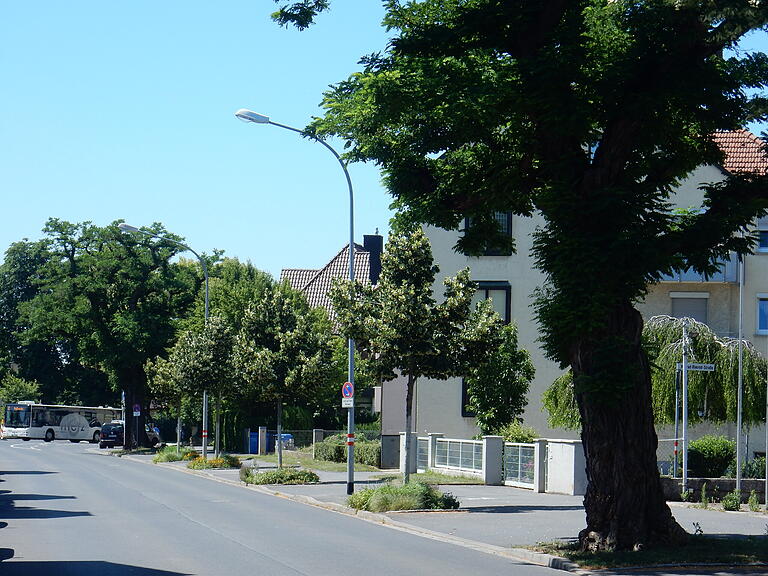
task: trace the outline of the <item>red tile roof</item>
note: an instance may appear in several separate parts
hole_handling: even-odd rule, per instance
[[[763,174],[768,173],[768,154],[766,154],[765,146],[762,140],[747,130],[736,130],[732,131],[718,131],[713,136],[713,140],[725,154],[725,161],[722,168],[731,173],[754,173]]]
[[[311,307],[322,307],[326,309],[331,320],[335,320],[335,314],[331,302],[327,295],[331,287],[334,278],[348,279],[349,275],[349,247],[345,246],[329,263],[320,270],[298,269],[283,269],[280,276],[280,280],[287,280],[292,287],[303,292],[306,296]],[[362,246],[355,243],[355,279],[364,284],[370,284],[370,253]]]

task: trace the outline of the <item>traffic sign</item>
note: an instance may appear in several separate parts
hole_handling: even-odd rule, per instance
[[[133,416],[137,417],[140,416],[141,412],[141,408],[139,404],[134,404],[133,407]]]
[[[706,371],[710,372],[715,370],[715,364],[700,363],[696,363],[690,362],[687,365],[687,370],[692,371]],[[677,370],[681,371],[683,369],[683,365],[680,361],[677,364]]]
[[[350,399],[354,397],[354,385],[350,382],[345,382],[342,387],[342,394],[343,398],[348,398]]]
[[[342,398],[342,402],[341,406],[344,408],[354,408],[354,398],[348,397],[350,398],[344,397],[346,398]]]

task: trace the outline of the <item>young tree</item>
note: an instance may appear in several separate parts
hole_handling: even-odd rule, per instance
[[[334,372],[332,360],[332,342],[330,326],[324,312],[318,309],[310,309],[304,296],[283,283],[276,285],[265,291],[259,299],[249,305],[245,312],[239,332],[236,337],[234,349],[234,363],[242,383],[243,393],[261,401],[277,403],[277,430],[278,466],[282,467],[282,408],[285,401],[304,399],[312,395],[316,389],[324,386]]]
[[[67,342],[59,351],[76,350],[79,361],[106,373],[114,390],[125,390],[127,406],[138,404],[144,407],[139,424],[143,426],[146,410],[149,405],[144,368],[146,361],[163,353],[175,336],[175,319],[183,316],[191,305],[200,280],[191,268],[170,263],[170,259],[181,249],[175,244],[145,237],[123,234],[114,224],[101,229],[89,223],[75,224],[51,218],[44,229],[50,257],[37,273],[37,292],[33,298],[20,304],[20,320],[27,327],[22,337],[27,341]],[[126,426],[125,445],[131,446],[131,427]],[[168,235],[157,223],[151,230],[160,235]]]
[[[438,267],[434,265],[430,243],[421,229],[391,234],[382,259],[382,272],[377,285],[373,287],[356,283],[351,287],[348,281],[335,283],[330,295],[343,333],[352,338],[371,360],[384,380],[391,380],[400,375],[406,377],[405,427],[409,433],[412,429],[412,411],[414,392],[419,378],[445,379],[469,373],[488,357],[489,350],[500,341],[501,321],[490,306],[482,306],[472,312],[471,301],[477,286],[470,280],[468,270],[460,271],[456,277],[446,278],[444,298],[440,304],[433,297],[433,286]],[[411,434],[406,434],[405,457],[407,462],[411,451]],[[406,465],[403,482],[409,482],[409,469]]]
[[[526,405],[529,386],[535,375],[535,370],[528,351],[518,348],[517,328],[513,323],[498,329],[499,343],[487,343],[493,346],[486,361],[470,370],[466,375],[468,402],[468,409],[475,413],[476,421],[483,434],[496,434],[503,428],[515,422],[522,413]]]
[[[587,464],[586,527],[579,536],[582,549],[627,549],[686,540],[665,503],[656,466],[649,363],[640,344],[643,320],[632,304],[662,275],[686,268],[712,273],[717,257],[749,250],[753,239],[736,235],[768,206],[768,178],[763,174],[728,175],[722,183],[705,186],[703,211],[678,216],[668,202],[676,185],[701,164],[721,165],[723,157],[712,136],[719,130],[735,129],[762,115],[766,102],[761,93],[768,80],[768,59],[765,55],[729,52],[744,34],[768,25],[768,4],[742,1],[705,2],[606,0],[561,1],[427,0],[416,2],[388,2],[384,25],[393,33],[387,51],[364,58],[364,70],[332,88],[325,96],[326,115],[308,128],[314,136],[337,135],[349,142],[348,160],[373,161],[382,167],[389,190],[411,220],[456,229],[467,215],[471,221],[457,248],[475,254],[487,247],[511,247],[492,215],[501,210],[527,216],[538,210],[545,223],[535,236],[534,257],[550,281],[536,304],[547,356],[573,371]]]

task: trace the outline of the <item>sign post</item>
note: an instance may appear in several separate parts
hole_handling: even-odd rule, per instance
[[[348,408],[348,423],[349,423],[346,442],[348,454],[348,478],[349,478],[347,491],[348,495],[353,493],[354,457],[355,434],[354,433],[354,384],[351,382],[345,382],[342,386],[342,407]]]
[[[135,446],[138,447],[139,445],[139,418],[141,414],[141,406],[137,403],[133,403],[133,412],[135,427]]]

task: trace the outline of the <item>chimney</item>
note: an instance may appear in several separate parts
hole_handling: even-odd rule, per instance
[[[383,237],[377,233],[373,235],[363,235],[363,245],[365,250],[369,252],[370,272],[370,281],[372,285],[376,285],[378,281],[381,271],[381,257],[383,250]]]

